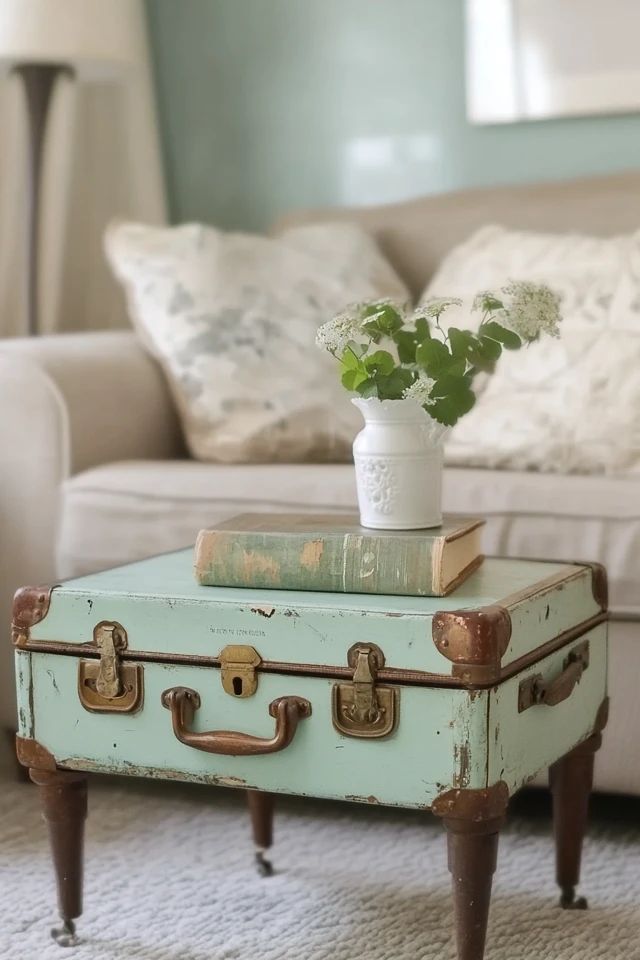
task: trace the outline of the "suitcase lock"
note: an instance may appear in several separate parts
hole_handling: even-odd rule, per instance
[[[120,655],[127,649],[128,641],[126,630],[117,622],[102,621],[93,630],[93,641],[99,652],[99,659],[79,660],[78,691],[80,700],[84,708],[92,712],[105,712],[132,713],[141,706],[143,697],[143,665],[121,662]]]
[[[351,682],[334,684],[332,692],[332,719],[335,728],[343,735],[360,738],[380,738],[389,735],[396,727],[398,707],[398,691],[389,686],[381,686],[376,683],[377,672],[384,666],[385,660],[382,650],[374,644],[357,643],[350,648],[347,655],[349,666],[353,668],[353,678]]]
[[[224,691],[236,698],[249,698],[257,691],[258,680],[256,669],[262,662],[260,655],[253,647],[245,645],[228,645],[220,652],[221,678]]]

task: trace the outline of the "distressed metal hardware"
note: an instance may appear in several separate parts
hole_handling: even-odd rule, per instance
[[[334,684],[332,691],[332,719],[335,728],[343,735],[360,738],[380,738],[389,735],[396,727],[398,708],[398,691],[392,687],[376,685],[377,672],[384,667],[385,658],[381,649],[373,644],[358,643],[349,649],[347,659],[354,672],[351,682]]]
[[[171,712],[173,730],[177,739],[186,745],[208,753],[235,756],[262,755],[278,752],[289,746],[295,735],[299,721],[311,715],[311,704],[305,699],[294,696],[282,697],[273,701],[269,706],[269,714],[277,720],[273,738],[261,738],[234,731],[213,731],[198,733],[188,729],[192,724],[195,711],[200,708],[201,702],[198,692],[187,687],[174,687],[164,691],[161,697],[162,705]]]
[[[246,698],[252,696],[257,690],[258,680],[255,669],[262,663],[261,657],[253,647],[245,645],[228,645],[220,652],[221,676],[223,688],[228,694],[237,698]]]
[[[519,687],[518,702],[518,710],[520,714],[534,705],[554,706],[568,699],[589,665],[589,641],[585,642],[574,648],[564,660],[562,672],[553,680],[545,680],[541,674],[536,674],[522,681]]]
[[[120,656],[127,648],[128,642],[126,631],[118,622],[101,621],[94,629],[93,638],[100,655],[98,660],[79,660],[78,691],[80,700],[84,708],[92,712],[107,712],[130,713],[141,707],[143,696],[143,668],[141,664],[121,663]]]

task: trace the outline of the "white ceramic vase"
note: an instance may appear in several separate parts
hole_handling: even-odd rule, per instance
[[[353,448],[361,526],[370,528],[389,529],[418,529],[438,526],[442,523],[441,498],[443,454],[443,440],[447,430],[431,418],[415,400],[387,400],[352,398],[365,420],[365,425],[354,441]]]

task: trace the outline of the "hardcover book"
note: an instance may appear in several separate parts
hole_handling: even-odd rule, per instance
[[[250,588],[421,596],[446,596],[482,563],[480,539],[482,520],[445,517],[440,527],[420,530],[396,531],[371,529],[360,526],[356,515],[260,514],[242,514],[220,524],[216,528],[200,530],[195,547],[195,577],[201,585]]]

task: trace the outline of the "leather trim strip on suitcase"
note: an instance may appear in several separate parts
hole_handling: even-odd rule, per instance
[[[605,611],[595,615],[579,627],[573,628],[564,632],[555,638],[531,652],[512,662],[501,671],[500,682],[507,680],[553,653],[557,650],[577,639],[595,627],[609,620]]]
[[[486,689],[506,680],[571,642],[607,620],[607,614],[602,612],[565,631],[535,650],[514,661],[501,671],[499,677],[484,683],[468,683],[455,676],[389,667],[381,668],[377,675],[378,682],[396,683],[413,686],[431,686],[473,689]],[[302,664],[264,660],[255,670],[259,673],[276,673],[335,679],[351,679],[353,671],[348,667],[317,664]],[[200,655],[139,651],[128,649],[121,654],[121,660],[140,662],[163,663],[219,669],[221,665],[219,658]],[[75,657],[98,658],[100,653],[93,644],[78,644],[59,641],[30,641],[22,650],[26,653],[44,653]]]
[[[495,602],[506,609],[511,609],[527,599],[541,597],[561,584],[565,585],[583,576],[585,568],[589,565],[567,564],[566,566],[574,566],[576,571],[568,576],[566,570],[551,575],[523,589]]]
[[[546,563],[553,562],[581,568],[590,568],[592,578],[592,591],[595,602],[605,611],[608,607],[608,578],[606,570],[603,564],[593,561],[557,560],[553,561],[549,558],[525,557],[512,557],[508,559]],[[514,599],[522,599],[531,593],[527,590],[501,601],[503,605],[510,605]],[[538,586],[546,585],[547,581],[542,581]],[[549,578],[555,581],[557,577]],[[577,574],[569,578],[573,579]]]

